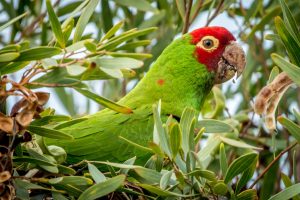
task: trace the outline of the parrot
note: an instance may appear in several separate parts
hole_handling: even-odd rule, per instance
[[[124,161],[134,156],[140,159],[146,160],[150,157],[148,152],[143,151],[119,138],[121,136],[126,139],[142,146],[146,146],[152,139],[154,126],[153,111],[152,106],[159,101],[161,102],[161,116],[162,120],[167,119],[171,114],[175,119],[180,120],[181,112],[187,107],[200,111],[206,97],[214,85],[223,83],[229,80],[235,76],[238,77],[242,74],[246,64],[245,59],[245,53],[232,34],[226,28],[218,26],[209,26],[196,29],[179,37],[173,41],[165,48],[161,54],[152,65],[147,73],[135,87],[126,95],[116,103],[126,106],[130,108],[132,112],[128,114],[119,113],[107,108],[91,115],[85,116],[85,120],[74,123],[69,123],[60,130],[73,136],[73,140],[46,139],[46,145],[54,145],[62,147],[67,153],[67,163],[75,163],[84,160],[91,160],[117,162]]]

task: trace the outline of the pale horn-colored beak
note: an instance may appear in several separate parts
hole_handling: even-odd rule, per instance
[[[245,53],[241,46],[237,43],[237,42],[233,41],[228,45],[227,45],[218,64],[218,67],[216,73],[215,80],[215,84],[219,84],[225,82],[230,79],[237,75],[237,78],[241,75],[244,69],[246,64],[245,57]]]

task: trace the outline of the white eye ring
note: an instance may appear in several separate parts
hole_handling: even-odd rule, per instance
[[[212,52],[216,49],[218,48],[219,44],[219,40],[216,38],[212,36],[204,36],[196,45],[196,46],[205,50],[205,51]]]

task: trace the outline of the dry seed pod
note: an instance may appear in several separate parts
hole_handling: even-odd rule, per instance
[[[48,102],[50,95],[50,93],[42,92],[35,92],[36,97],[37,95],[38,101],[38,105],[42,106],[46,104]]]
[[[0,172],[0,183],[2,183],[10,179],[11,177],[11,175],[9,171],[2,171],[4,172]]]
[[[275,113],[279,103],[282,97],[286,91],[291,85],[291,83],[286,82],[285,85],[280,87],[280,91],[279,89],[274,96],[270,99],[267,110],[266,111],[265,123],[267,128],[271,130],[275,130],[276,126]]]
[[[24,109],[24,110],[17,114],[16,117],[15,116],[17,122],[23,127],[27,127],[31,122],[35,114],[35,109]]]
[[[12,118],[5,115],[1,113],[0,114],[0,130],[1,130],[7,133],[12,133],[13,131],[13,120]]]

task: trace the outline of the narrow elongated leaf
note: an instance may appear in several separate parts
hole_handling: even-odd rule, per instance
[[[46,137],[50,138],[59,139],[72,140],[73,138],[74,137],[70,135],[60,131],[43,127],[39,126],[36,126],[30,125],[27,129],[29,132]]]
[[[191,176],[201,177],[206,179],[210,181],[214,181],[218,180],[215,178],[217,177],[215,173],[213,171],[205,170],[197,170],[193,171],[187,174]]]
[[[89,2],[83,10],[76,25],[73,41],[73,43],[74,43],[80,40],[84,31],[85,28],[96,7],[99,2],[99,0],[90,0]]]
[[[41,60],[43,59],[52,57],[52,56],[60,54],[63,51],[59,48],[55,47],[46,47],[40,46],[42,47],[37,47],[26,50],[24,50],[20,52],[20,56],[15,60],[13,61],[26,61]]]
[[[164,190],[166,189],[168,185],[170,180],[173,173],[172,171],[168,171],[161,177],[160,184],[160,188]]]
[[[0,27],[0,32],[9,26],[14,23],[28,14],[28,12],[27,12],[25,13],[24,13],[14,18],[8,22],[1,26]]]
[[[224,181],[225,183],[229,183],[234,177],[243,172],[247,170],[254,162],[256,163],[258,155],[255,153],[248,153],[250,154],[246,154],[242,156],[241,156],[232,162],[228,169],[226,174],[225,177]]]
[[[171,196],[184,197],[188,198],[186,197],[192,197],[195,195],[184,195],[173,192],[171,192],[167,190],[163,190],[157,187],[151,185],[145,184],[139,184],[137,185],[151,192],[152,193],[157,194],[157,195],[165,197],[166,196]]]
[[[4,53],[0,54],[0,62],[9,62],[14,60],[20,56],[20,53],[18,52],[6,52],[8,53]]]
[[[75,7],[77,8],[73,10],[71,14],[70,12],[68,19],[67,19],[63,22],[62,27],[63,29],[67,27],[67,26],[76,14],[84,8],[89,1],[84,1],[77,7]]]
[[[119,22],[112,27],[104,36],[101,40],[100,43],[106,40],[107,39],[111,38],[124,24],[124,21],[121,21]]]
[[[298,142],[300,145],[300,126],[296,124],[287,118],[283,117],[284,116],[280,116],[277,118],[278,120],[289,132]]]
[[[123,164],[129,165],[133,165],[135,163],[136,157],[133,157],[125,161],[124,162]],[[130,169],[126,169],[122,168],[124,169],[120,169],[120,173],[123,174],[127,175],[129,170]]]
[[[220,153],[220,166],[222,173],[222,174],[224,177],[226,173],[228,168],[228,164],[226,155],[225,148],[223,143],[221,143],[220,146],[219,155]]]
[[[203,127],[205,128],[205,132],[210,133],[224,133],[233,131],[233,127],[230,125],[224,122],[219,120],[209,119],[203,119],[205,120],[200,120],[197,125],[197,127],[201,128]]]
[[[287,188],[276,194],[270,198],[268,199],[271,200],[287,200],[297,195],[298,194],[300,194],[300,183],[293,185]]]
[[[101,197],[113,192],[124,184],[126,176],[124,175],[119,175],[115,177],[114,177],[103,182],[98,183],[85,190],[80,196],[78,199],[79,200],[93,200]]]
[[[106,177],[99,171],[97,167],[90,163],[88,163],[88,166],[89,172],[91,175],[93,179],[96,183],[100,183],[105,181],[106,179]]]
[[[281,6],[284,18],[284,21],[288,28],[290,33],[292,34],[295,40],[297,40],[300,44],[300,36],[298,27],[294,17],[293,16],[285,1],[283,0],[281,0],[279,1]]]
[[[63,48],[65,47],[65,43],[64,36],[62,31],[60,22],[59,22],[58,18],[55,13],[51,4],[51,2],[50,0],[46,0],[46,5],[52,30],[55,37],[60,46]]]
[[[232,139],[220,136],[219,137],[223,142],[232,146],[238,147],[241,148],[248,148],[252,149],[261,150],[261,148],[257,147],[244,143],[244,142]]]
[[[41,159],[30,157],[25,156],[21,157],[15,157],[14,155],[13,161],[17,163],[19,162],[23,163],[28,162],[26,163],[31,163],[40,165],[44,165],[55,166],[55,164],[49,161]]]
[[[132,31],[128,31],[128,33],[124,33],[119,37],[115,37],[114,40],[112,40],[105,44],[100,46],[99,47],[97,50],[104,50],[102,49],[108,50],[112,50],[116,47],[122,43],[137,37],[140,36],[148,34],[152,32],[158,28],[153,27],[145,29],[136,31],[134,28]]]
[[[49,179],[49,183],[52,184],[61,184],[66,185],[68,184],[73,185],[77,186],[75,185],[92,185],[93,183],[94,182],[90,179],[82,176],[63,176],[65,177],[61,177]]]
[[[27,66],[30,62],[12,62],[7,65],[1,66],[0,67],[0,74],[9,74],[17,71]]]
[[[111,109],[117,112],[123,113],[125,114],[129,114],[133,112],[130,108],[123,106],[122,106],[107,99],[103,97],[97,95],[93,93],[88,90],[79,88],[75,88],[76,91],[98,103],[101,105]]]
[[[253,162],[252,166],[250,167],[245,171],[243,173],[237,184],[235,192],[237,193],[240,192],[241,189],[246,185],[248,181],[252,178],[256,168],[256,163]]]
[[[127,68],[134,69],[139,68],[143,66],[143,62],[132,58],[128,58],[124,57],[120,58],[107,58],[98,57],[90,59],[91,61],[96,63],[97,65],[98,66],[102,68],[113,69],[122,69]]]
[[[161,148],[170,158],[171,156],[171,152],[169,148],[169,139],[167,134],[164,128],[163,127],[162,122],[160,116],[160,103],[159,101],[159,105],[153,105],[153,110],[154,124],[154,142],[157,143],[155,140],[158,140],[158,142]]]
[[[170,132],[170,145],[172,154],[172,158],[174,159],[178,153],[181,147],[182,134],[181,131],[180,126],[177,124],[176,124],[172,126]]]
[[[144,0],[133,1],[131,0],[114,0],[116,3],[121,5],[126,6],[137,8],[139,10],[143,11],[147,11],[156,12],[157,10],[156,8],[152,7],[150,3],[148,1]]]
[[[256,192],[257,191],[253,189],[249,189],[247,190],[246,190],[237,195],[237,198],[235,199],[240,200],[254,200],[258,199]]]
[[[300,65],[300,58],[299,54],[300,48],[300,42],[294,39],[290,32],[287,30],[286,25],[278,15],[275,19],[275,23],[276,29],[286,49],[290,59],[292,62],[293,63],[297,65]]]

